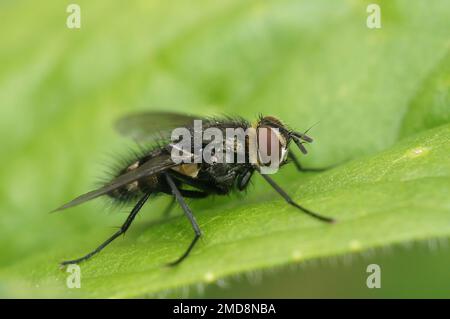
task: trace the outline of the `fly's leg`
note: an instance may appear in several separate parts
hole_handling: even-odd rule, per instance
[[[240,191],[242,191],[247,188],[248,185],[250,181],[254,171],[254,168],[250,168],[246,170],[242,173],[242,174],[238,176],[237,182],[237,186]]]
[[[211,194],[213,193],[218,194],[220,194],[222,190],[215,185],[210,183],[207,183],[197,179],[192,179],[194,178],[179,173],[175,171],[174,171],[170,173],[171,177],[177,181],[182,183],[183,184],[191,186],[203,192]],[[179,191],[183,192],[182,190]]]
[[[169,204],[165,209],[162,215],[164,218],[168,218],[174,206],[176,200],[174,199],[176,198],[171,198],[171,200]]]
[[[297,157],[291,152],[290,151],[288,155],[289,157],[296,167],[298,171],[305,172],[320,172],[325,171],[333,167],[317,168],[304,168],[301,164]]]
[[[180,192],[183,197],[190,198],[198,198],[196,199],[204,198],[210,195],[209,193],[202,191],[191,190],[187,190],[179,189]]]
[[[197,242],[201,235],[201,231],[198,225],[192,212],[189,207],[186,203],[180,191],[175,184],[172,178],[168,173],[164,173],[165,178],[170,188],[173,195],[180,205],[191,224],[195,234],[194,238],[187,249],[179,258],[174,261],[169,263],[168,266],[174,266],[178,264],[184,260],[189,254]]]
[[[298,204],[272,179],[267,175],[261,174],[264,179],[286,200],[286,202],[293,206],[297,208],[308,215],[319,220],[324,221],[322,222],[334,223],[335,221],[333,218],[327,217],[313,212],[303,207]]]
[[[61,265],[77,264],[90,258],[101,251],[103,249],[115,239],[126,232],[129,227],[138,213],[149,197],[151,193],[147,193],[141,198],[132,210],[124,223],[119,230],[115,233],[108,239],[98,247],[94,250],[86,255],[80,258],[72,260],[62,262]]]
[[[187,198],[204,198],[208,196],[209,194],[205,192],[200,191],[188,190],[179,189],[179,190],[182,195],[183,196]],[[169,204],[164,211],[162,215],[164,218],[168,218],[173,208],[176,201],[175,197],[172,197],[170,202]]]

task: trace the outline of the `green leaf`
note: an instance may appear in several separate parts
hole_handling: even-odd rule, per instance
[[[448,51],[442,59],[420,87],[418,94],[413,99],[410,104],[407,112],[404,118],[400,132],[402,137],[450,122],[450,54]]]
[[[411,138],[379,154],[351,162],[321,174],[308,176],[297,187],[291,184],[290,188],[296,199],[304,205],[337,218],[339,223],[331,225],[315,221],[279,200],[250,204],[243,204],[233,209],[209,208],[195,213],[205,236],[186,261],[174,268],[168,268],[163,265],[181,254],[192,237],[192,232],[186,219],[181,216],[147,227],[134,241],[120,242],[88,262],[81,264],[82,278],[82,289],[78,292],[84,297],[137,297],[187,285],[212,282],[222,277],[242,272],[304,261],[310,259],[363,250],[406,241],[421,240],[448,235],[450,231],[448,220],[450,209],[450,161],[441,161],[450,153],[450,124]],[[19,267],[15,267],[7,271],[8,278],[14,278],[14,274],[25,274],[27,269],[34,269],[24,277],[36,287],[31,293],[58,293],[70,296],[75,293],[65,287],[66,273],[57,270],[56,262],[67,255],[59,253],[32,260]]]
[[[58,296],[135,297],[217,280],[229,275],[405,242],[449,235],[448,213],[449,61],[448,31],[450,27],[447,1],[382,1],[382,29],[371,30],[365,26],[368,2],[310,1],[268,1],[208,0],[195,5],[187,2],[145,1],[126,5],[116,2],[79,0],[82,17],[82,29],[70,30],[65,27],[66,3],[8,2],[1,3],[0,130],[2,153],[0,160],[0,294],[6,296]],[[191,239],[192,231],[180,211],[167,221],[157,221],[168,200],[162,197],[148,203],[124,240],[119,239],[82,267],[82,290],[68,290],[65,285],[67,274],[57,267],[59,261],[85,254],[106,238],[126,217],[129,207],[112,208],[93,202],[60,214],[46,214],[64,202],[90,189],[103,169],[125,153],[124,142],[111,129],[116,117],[140,109],[160,109],[204,114],[222,112],[254,119],[258,113],[274,114],[301,131],[320,121],[310,132],[316,141],[301,162],[310,167],[344,164],[322,174],[299,174],[290,166],[274,178],[304,206],[340,219],[337,225],[324,225],[288,207],[257,176],[249,193],[190,202],[205,235],[186,262],[172,270],[161,266],[179,256]]]

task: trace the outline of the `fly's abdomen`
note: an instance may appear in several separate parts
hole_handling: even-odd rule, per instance
[[[114,199],[120,201],[128,201],[133,200],[141,196],[145,193],[151,192],[158,188],[159,180],[156,175],[152,175],[142,179],[134,181],[114,190],[107,195]],[[119,176],[137,169],[139,166],[145,162],[145,160],[141,160],[135,162],[124,169],[119,173]]]

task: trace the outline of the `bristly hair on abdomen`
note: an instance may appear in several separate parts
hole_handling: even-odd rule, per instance
[[[168,141],[162,140],[157,140],[150,143],[135,143],[127,146],[125,151],[116,152],[112,152],[108,155],[106,155],[107,159],[105,162],[108,162],[102,171],[101,176],[97,177],[95,184],[96,187],[101,187],[109,183],[113,179],[123,174],[126,169],[138,161],[143,161],[154,150],[167,146]],[[135,192],[124,192],[119,196],[108,196],[109,201],[112,206],[125,206],[130,203],[132,203],[139,199],[142,195],[142,194],[139,190]]]

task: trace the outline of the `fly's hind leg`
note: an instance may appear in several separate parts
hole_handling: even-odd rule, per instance
[[[119,230],[115,233],[98,247],[94,250],[86,255],[80,258],[72,260],[62,262],[61,265],[77,264],[90,258],[101,251],[103,249],[115,239],[126,232],[130,226],[136,216],[149,197],[151,193],[146,193],[138,202],[132,210],[124,223]]]

